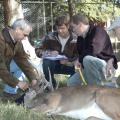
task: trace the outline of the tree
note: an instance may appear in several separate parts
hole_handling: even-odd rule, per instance
[[[70,18],[74,13],[82,12],[86,14],[92,19],[99,20],[97,21],[102,21],[106,22],[108,19],[112,19],[116,16],[119,16],[120,14],[120,10],[119,6],[120,6],[117,1],[115,3],[115,0],[59,0],[57,3],[57,9],[56,9],[54,14],[57,15],[58,13],[62,13],[66,12],[70,14]]]
[[[68,9],[70,17],[70,18],[74,15],[76,11],[75,10],[75,3],[74,5],[75,1],[76,0],[68,0],[68,7],[69,11]]]
[[[13,21],[17,18],[23,17],[23,12],[21,12],[23,6],[24,14],[25,18],[29,20],[34,25],[32,34],[31,35],[32,37],[30,38],[37,39],[42,38],[46,33],[53,30],[53,27],[54,21],[58,15],[60,15],[64,13],[68,13],[71,18],[75,13],[82,12],[88,15],[91,20],[95,20],[97,22],[105,22],[109,19],[113,19],[116,16],[120,15],[120,10],[118,2],[114,0],[33,0],[28,0],[32,2],[36,1],[42,2],[38,4],[32,4],[26,3],[29,1],[25,0],[3,0],[4,10],[5,25],[9,25],[12,23],[8,22],[12,20]],[[23,1],[27,1],[26,2],[25,5]],[[41,3],[44,1],[45,4]],[[22,2],[22,8],[21,5],[21,1]],[[51,2],[54,2],[52,5]],[[13,18],[14,15],[14,19]],[[17,14],[18,13],[20,14]]]
[[[6,27],[9,23],[10,16],[9,15],[10,13],[9,0],[5,0],[3,1],[4,13],[4,24]]]
[[[120,15],[120,9],[115,6],[114,2],[109,2],[109,0],[104,1],[106,0],[95,1],[97,0],[85,0],[88,2],[77,2],[76,5],[76,11],[78,12],[82,12],[88,15],[90,18],[95,19],[101,21],[107,21],[110,17],[112,20],[113,16],[115,16]]]
[[[5,0],[3,1],[4,13],[4,22],[5,26],[10,25],[15,21],[13,20],[16,20],[18,18],[23,18],[23,13],[22,9],[21,2],[20,0]]]

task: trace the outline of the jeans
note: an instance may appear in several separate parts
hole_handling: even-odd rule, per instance
[[[19,67],[18,67],[14,61],[13,59],[10,64],[10,73],[14,75],[16,77],[21,81],[23,81],[25,77],[24,73],[23,73]],[[6,84],[5,83],[4,90],[6,92],[12,94],[16,94],[17,92],[18,87],[17,86],[14,88]]]
[[[92,85],[96,85],[94,84],[99,85],[101,85],[102,80],[105,80],[105,75],[104,77],[103,69],[107,68],[106,67],[106,63],[107,65],[106,61],[103,60],[96,57],[91,56],[87,55],[89,56],[85,56],[83,60],[83,65],[84,67],[82,71],[84,77],[87,83],[87,84]],[[83,82],[82,81],[81,77],[78,71],[77,73],[76,73],[68,79],[67,84],[67,86],[72,86],[79,85]]]
[[[73,75],[75,73],[74,66],[70,67],[72,66],[68,66],[61,64],[60,63],[57,59],[57,61],[45,59],[43,59],[43,72],[47,81],[51,81],[50,80],[49,76],[51,76],[52,82],[54,89],[56,86],[56,81],[54,77],[54,74],[64,74]],[[51,74],[49,74],[49,69],[50,71]]]

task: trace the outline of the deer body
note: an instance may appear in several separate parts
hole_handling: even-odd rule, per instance
[[[112,118],[110,117],[102,111],[100,107],[94,102],[89,105],[87,105],[81,109],[69,111],[58,115],[63,115],[69,117],[78,119],[83,120],[87,120],[85,119],[92,117],[90,116],[94,116],[94,117],[106,120],[112,120]]]
[[[100,118],[98,119],[107,120],[120,120],[120,89],[114,88],[108,88],[92,86],[84,86],[82,87],[69,87],[61,88],[57,90],[50,93],[45,94],[47,93],[38,94],[34,99],[31,100],[30,99],[28,104],[25,105],[30,108],[32,109],[30,110],[39,111],[47,114],[62,115],[66,116],[83,120],[85,120],[91,117]]]

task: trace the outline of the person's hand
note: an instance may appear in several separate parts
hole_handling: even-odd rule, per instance
[[[114,70],[113,61],[114,61],[112,57],[111,59],[108,60],[106,67],[106,77],[108,77],[112,75]]]
[[[31,85],[33,88],[36,84],[37,86],[37,80],[32,80]]]
[[[44,57],[46,57],[51,55],[51,52],[48,50],[44,51],[42,53],[43,58]]]
[[[79,60],[75,60],[77,61],[74,61],[74,64],[75,68],[81,68],[81,62],[80,64]]]
[[[19,81],[18,85],[17,85],[20,89],[25,90],[29,88],[29,84],[25,82],[21,81]]]
[[[75,70],[76,72],[83,67],[81,67],[81,63],[78,61],[80,60],[76,60],[74,63]]]
[[[60,64],[64,64],[64,65],[68,63],[68,60],[60,60]]]
[[[57,51],[52,51],[50,52],[51,56],[53,56],[54,57],[58,55],[60,53]]]
[[[37,89],[38,80],[34,79],[34,81],[33,79],[29,86],[31,88],[35,90],[36,89]]]
[[[56,51],[51,51],[47,50],[43,52],[42,51],[42,55],[43,57],[47,56],[56,57],[59,53],[59,52],[55,50]]]

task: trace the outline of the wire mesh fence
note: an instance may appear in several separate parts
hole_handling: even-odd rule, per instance
[[[22,6],[24,15],[26,19],[32,23],[33,27],[33,31],[30,36],[31,39],[34,40],[42,38],[44,35],[50,31],[52,31],[53,22],[53,18],[52,11],[53,9],[51,4],[54,4],[54,2],[43,2],[45,3],[37,1],[36,2],[34,1],[35,2],[30,1],[26,2],[28,1],[24,2],[26,1],[22,2]]]
[[[0,4],[0,32],[4,26],[4,9],[1,1]]]
[[[48,2],[34,1],[30,0],[32,1],[22,1],[22,5],[24,16],[27,20],[31,22],[33,26],[33,31],[31,33],[29,38],[32,43],[36,45],[40,43],[40,39],[43,38],[44,35],[51,31],[53,31],[54,22],[53,22],[55,17],[58,15],[55,16],[54,14],[54,10],[57,14],[60,11],[57,11],[63,8],[59,8],[58,4],[59,3],[50,1]],[[4,9],[1,1],[0,3],[0,31],[4,26]],[[120,50],[120,47],[116,46],[119,44],[114,40],[115,46],[113,43],[113,47],[115,51],[117,50],[115,49]],[[87,3],[90,4],[92,3]],[[85,4],[87,4],[86,2]]]
[[[45,3],[38,1],[23,1],[22,4],[23,12],[25,19],[27,19],[31,24],[32,22],[33,28],[33,30],[30,35],[30,41],[39,41],[39,39],[41,39],[44,35],[50,31],[54,30],[53,29],[53,16],[54,18],[53,13],[53,4],[55,4],[55,2],[43,2]],[[4,26],[4,9],[1,1],[0,4],[0,28],[1,30]]]

